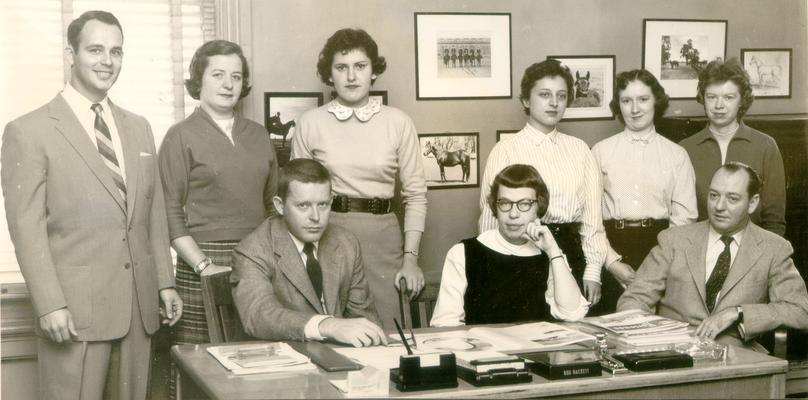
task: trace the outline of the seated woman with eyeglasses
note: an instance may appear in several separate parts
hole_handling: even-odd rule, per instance
[[[549,194],[546,186],[534,166],[515,164],[505,168],[494,177],[487,203],[498,221],[497,228],[486,231],[475,238],[466,239],[452,247],[447,254],[443,269],[439,295],[431,322],[431,326],[454,326],[466,324],[510,323],[524,321],[555,319],[562,320],[578,320],[586,315],[590,304],[583,296],[572,274],[566,258],[549,229],[539,221],[547,210]]]

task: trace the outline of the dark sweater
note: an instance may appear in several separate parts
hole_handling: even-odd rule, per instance
[[[159,151],[159,166],[164,189],[170,239],[191,235],[197,242],[231,240],[240,240],[258,226],[270,213],[277,184],[278,168],[275,152],[266,129],[255,122],[236,116],[232,132],[234,145],[204,110],[197,108],[191,116],[171,127],[165,137]]]
[[[463,240],[465,251],[467,287],[464,298],[465,321],[466,325],[496,323],[509,323],[525,321],[554,319],[544,297],[547,287],[549,260],[544,253],[535,256],[525,257],[501,254],[485,246],[474,238]]]

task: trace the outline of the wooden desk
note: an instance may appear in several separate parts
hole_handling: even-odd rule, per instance
[[[786,361],[744,349],[732,347],[729,351],[726,365],[698,365],[692,368],[619,375],[604,374],[600,377],[550,381],[534,374],[532,383],[513,385],[477,388],[460,379],[458,388],[404,393],[397,391],[391,382],[389,397],[428,398],[473,397],[488,398],[492,397],[513,398],[546,397],[562,396],[573,398],[589,398],[596,392],[598,398],[785,398],[785,382],[788,365]],[[182,371],[180,384],[184,391],[194,385],[213,399],[321,398],[339,398],[343,395],[328,382],[332,379],[345,379],[346,372],[329,373],[321,370],[304,374],[264,374],[237,376],[230,373],[205,351],[208,345],[182,345],[172,347],[171,355]]]

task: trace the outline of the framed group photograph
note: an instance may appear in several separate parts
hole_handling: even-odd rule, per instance
[[[388,105],[388,95],[386,90],[372,90],[368,93],[370,98],[378,98],[383,105]],[[330,100],[334,100],[337,96],[337,91],[331,91],[330,96]]]
[[[512,98],[511,72],[511,13],[415,13],[416,100]]]
[[[643,19],[643,46],[642,51],[643,67],[652,73],[657,77],[671,99],[695,99],[697,91],[698,75],[709,62],[715,60],[724,60],[726,55],[727,20],[691,20],[669,19]]]
[[[574,80],[574,93],[568,94],[574,97],[565,112],[564,120],[582,120],[586,119],[605,120],[614,118],[608,104],[612,101],[615,76],[615,55],[577,55],[575,56],[548,56],[547,59],[553,59],[557,60],[569,68]]]
[[[290,141],[294,134],[296,118],[304,111],[323,105],[323,93],[319,92],[264,92],[265,126],[269,133],[277,155],[279,166],[283,166],[289,161],[291,150]]]
[[[419,143],[422,150],[421,155],[428,189],[439,189],[473,187],[479,187],[479,160],[478,156],[479,138],[479,133],[455,133],[419,134]]]
[[[496,133],[496,142],[500,142],[501,141],[509,138],[513,136],[520,131],[518,130],[497,130]]]
[[[791,98],[791,79],[792,49],[788,48],[746,48],[741,50],[741,61],[744,69],[749,74],[754,96],[758,98]]]

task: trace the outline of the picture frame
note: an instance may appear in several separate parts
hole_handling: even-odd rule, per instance
[[[695,99],[697,91],[698,74],[709,61],[726,58],[726,49],[728,24],[727,20],[654,19],[643,19],[643,35],[642,56],[643,68],[649,71],[657,77],[671,99]]]
[[[511,13],[431,13],[415,12],[414,16],[415,32],[416,100],[474,99],[512,99]]]
[[[428,189],[470,188],[479,187],[479,159],[478,155],[479,143],[479,132],[465,132],[463,133],[427,133],[418,135],[424,172]]]
[[[547,59],[553,59],[557,60],[569,68],[574,80],[573,93],[569,94],[573,97],[565,112],[564,120],[568,121],[583,120],[608,120],[615,119],[608,104],[612,101],[615,76],[616,57],[612,55],[561,55],[559,56],[548,56]]]
[[[304,111],[323,105],[323,92],[264,92],[264,100],[265,126],[270,135],[270,139],[275,148],[279,166],[283,166],[289,161],[291,153],[290,139],[294,134],[296,118]]]
[[[383,105],[388,105],[388,94],[386,90],[371,90],[369,93],[369,97],[374,98],[372,97],[377,97],[381,100]],[[334,100],[337,96],[337,92],[335,91],[331,91],[330,94],[330,100]]]
[[[496,133],[496,142],[501,142],[499,141],[504,140],[513,136],[521,130],[497,130]]]
[[[741,60],[744,70],[748,73],[755,98],[791,98],[792,80],[792,48],[741,48]]]

